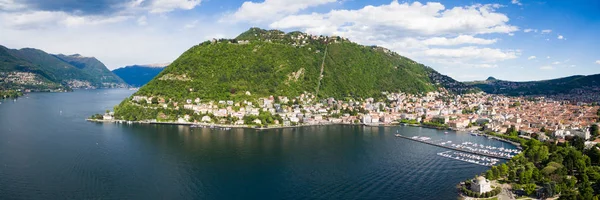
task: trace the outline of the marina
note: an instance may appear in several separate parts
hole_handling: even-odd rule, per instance
[[[518,154],[522,151],[516,149],[512,149],[500,147],[486,146],[481,144],[477,144],[472,142],[464,142],[459,144],[455,144],[450,141],[445,141],[441,142],[437,141],[431,141],[431,138],[427,137],[415,136],[411,137],[405,136],[398,134],[394,136],[406,139],[431,145],[444,148],[462,152],[483,156],[500,159],[507,160],[511,159],[514,155]]]
[[[494,158],[490,158],[483,156],[466,153],[462,152],[447,151],[443,152],[437,153],[437,155],[444,157],[462,161],[484,166],[494,166],[497,162],[498,164],[499,160]]]

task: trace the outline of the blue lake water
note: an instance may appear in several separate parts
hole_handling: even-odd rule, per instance
[[[95,113],[101,113],[119,103],[134,91],[113,89],[109,90],[80,90],[69,93],[33,93],[14,101],[4,99],[0,105],[0,199],[457,199],[455,184],[483,172],[489,168],[435,155],[445,149],[395,137],[396,132],[409,136],[417,135],[430,137],[434,140],[450,140],[456,143],[467,141],[496,146],[513,147],[512,145],[467,134],[451,132],[445,135],[443,131],[414,127],[368,127],[339,125],[270,130],[234,129],[229,131],[205,129],[195,129],[185,126],[106,124],[85,122],[85,118]]]

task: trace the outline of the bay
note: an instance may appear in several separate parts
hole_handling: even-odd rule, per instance
[[[123,89],[79,90],[69,93],[31,93],[17,100],[3,100],[0,106],[0,199],[457,199],[456,184],[483,172],[489,168],[435,155],[445,149],[395,137],[396,132],[409,136],[426,136],[436,140],[460,142],[469,141],[487,145],[510,147],[514,146],[497,141],[462,133],[451,132],[445,135],[443,131],[416,127],[371,127],[340,125],[265,130],[243,129],[221,130],[162,125],[95,123],[84,121],[91,115],[112,108],[134,92]]]

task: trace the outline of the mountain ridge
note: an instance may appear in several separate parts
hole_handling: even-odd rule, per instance
[[[94,57],[83,57],[78,54],[68,56],[61,54],[53,55],[39,49],[31,48],[11,49],[0,45],[0,73],[0,81],[0,88],[9,89],[41,90],[45,91],[50,90],[67,90],[70,88],[102,88],[123,87],[125,82],[108,70],[105,65]]]
[[[527,96],[529,95],[534,96],[538,95],[549,96],[563,96],[565,97],[560,99],[569,99],[567,96],[577,94],[574,98],[587,98],[586,96],[592,97],[600,95],[600,74],[594,74],[592,75],[576,75],[552,79],[533,81],[508,81],[496,79],[489,79],[482,81],[475,81],[465,82],[465,84],[479,88],[486,93],[495,94],[501,94],[513,96]],[[600,100],[596,97],[596,101]]]
[[[133,65],[115,69],[111,71],[122,79],[128,84],[134,87],[139,87],[144,85],[150,81],[164,69],[168,64],[149,64],[145,65]],[[163,65],[162,67],[159,65]]]

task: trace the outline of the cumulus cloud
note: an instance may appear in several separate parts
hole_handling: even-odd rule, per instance
[[[552,32],[552,30],[548,29],[544,29],[546,30],[542,30],[541,33],[544,34],[548,34]]]
[[[191,29],[196,27],[199,21],[197,20],[195,20],[189,23],[184,25],[184,29]]]
[[[301,28],[314,33],[341,33],[368,29],[381,34],[386,34],[412,36],[427,36],[448,34],[448,35],[471,34],[502,33],[510,33],[518,30],[518,28],[507,24],[509,18],[505,15],[494,11],[500,5],[476,5],[464,7],[455,7],[451,9],[446,9],[445,6],[439,3],[432,3],[422,4],[418,2],[401,4],[396,1],[392,1],[389,5],[373,6],[367,6],[358,10],[333,10],[328,13],[321,14],[317,13],[301,15],[291,15],[270,24],[271,28],[288,29]]]
[[[559,35],[558,34],[557,39],[561,40],[565,39],[563,35]]]
[[[146,16],[142,16],[137,19],[137,24],[141,26],[143,26],[147,25],[147,18]]]
[[[11,11],[23,9],[27,7],[26,5],[18,2],[16,2],[13,0],[0,0],[0,11]]]
[[[596,60],[595,64],[596,62],[596,64],[600,64],[600,60]]]
[[[487,39],[477,38],[472,36],[466,35],[460,35],[460,36],[453,38],[439,37],[435,37],[424,40],[423,41],[424,45],[441,46],[449,46],[465,44],[476,44],[485,45],[492,44],[497,42],[497,39]]]
[[[536,32],[537,34],[538,30],[536,29],[524,29],[524,32],[527,33],[532,32]]]
[[[493,62],[500,61],[517,58],[521,52],[512,50],[508,51],[504,51],[499,49],[485,48],[480,48],[471,46],[469,47],[465,47],[454,49],[439,49],[441,48],[433,49],[429,49],[424,51],[425,55],[433,57],[446,58],[451,58],[453,59],[460,58],[479,59]]]
[[[190,10],[194,8],[199,5],[200,5],[201,1],[202,0],[153,0],[148,6],[150,13],[160,13],[169,12],[177,9],[186,10]]]
[[[558,65],[562,63],[558,61],[557,61],[556,61],[551,64],[556,65]]]
[[[70,26],[95,25],[113,23],[120,22],[126,20],[131,17],[127,16],[79,16],[60,11],[28,11],[30,12],[12,13],[0,13],[0,20],[5,26],[16,29],[42,29],[57,26]]]
[[[512,0],[511,3],[517,5],[521,6],[523,4],[518,0]]]
[[[543,70],[551,70],[555,68],[551,66],[546,65],[548,66],[541,66],[540,69]]]
[[[256,3],[249,1],[244,2],[240,8],[235,12],[229,15],[222,19],[222,21],[239,21],[260,22],[271,19],[286,16],[284,15],[294,14],[300,11],[308,8],[330,3],[336,2],[338,0],[305,0],[301,1],[295,0],[266,0],[260,3]]]
[[[536,56],[531,56],[527,58],[529,59],[528,60],[536,59]]]

